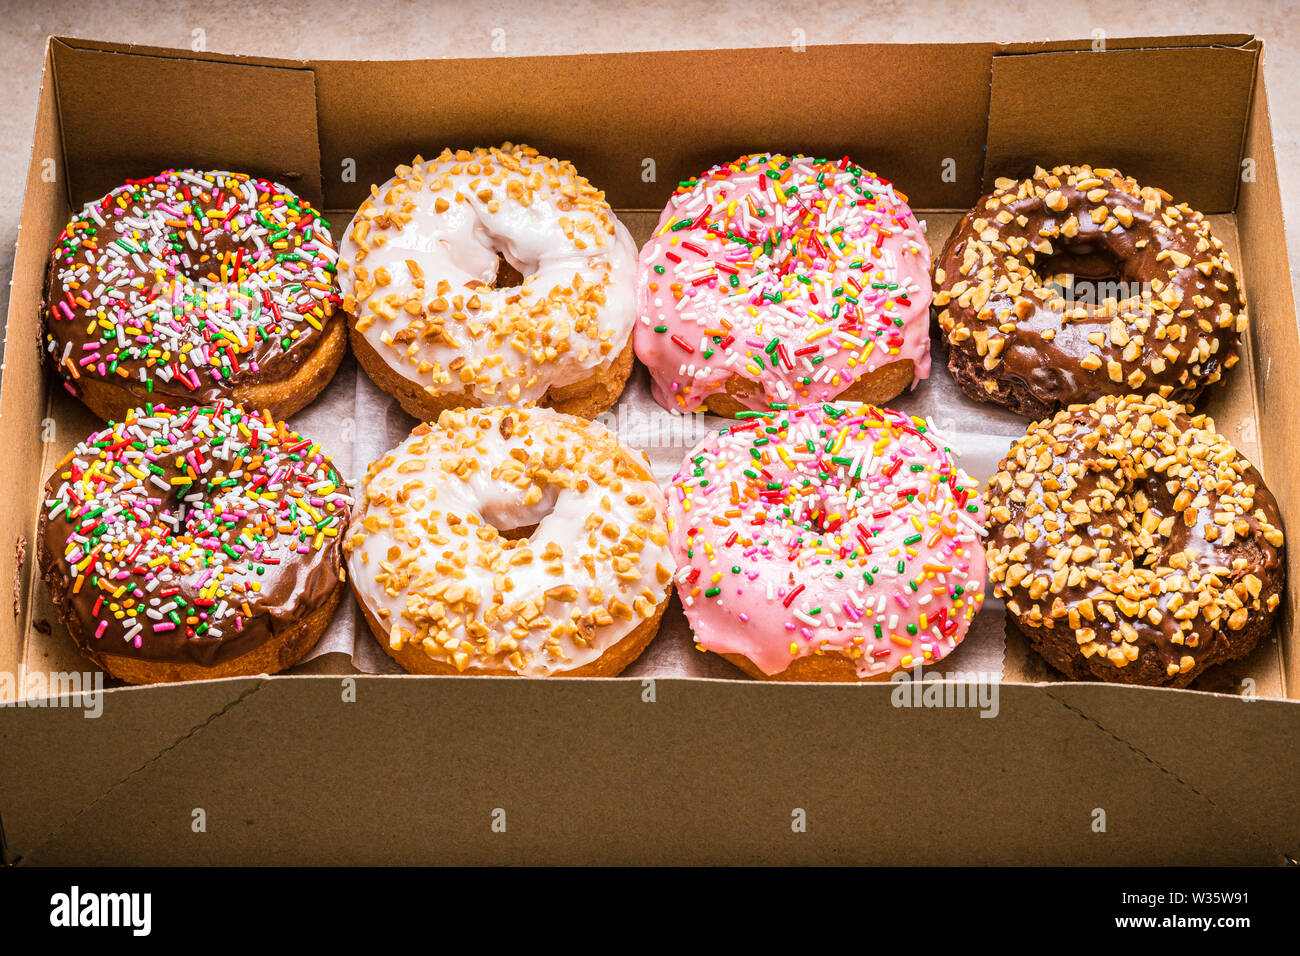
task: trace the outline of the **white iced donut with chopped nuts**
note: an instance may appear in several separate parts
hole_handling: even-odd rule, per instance
[[[339,281],[350,323],[352,347],[369,376],[413,415],[428,422],[448,408],[538,403],[591,419],[609,409],[621,393],[631,368],[638,249],[603,197],[570,163],[541,156],[531,147],[507,144],[500,148],[446,151],[433,160],[398,167],[393,178],[372,190],[348,227],[340,251]]]
[[[375,638],[400,665],[412,673],[544,676],[615,676],[634,660],[656,634],[675,566],[668,544],[664,499],[642,455],[626,449],[603,425],[542,408],[515,410],[496,408],[446,411],[434,423],[418,425],[405,442],[369,466],[345,544],[352,586]]]

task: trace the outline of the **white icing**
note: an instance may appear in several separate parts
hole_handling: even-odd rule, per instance
[[[492,151],[493,169],[485,176],[480,165],[488,156],[448,152],[433,161],[402,168],[359,209],[341,245],[340,286],[367,342],[403,377],[438,394],[468,390],[479,403],[490,405],[540,400],[548,388],[579,381],[623,351],[634,323],[637,246],[604,200],[569,166],[516,147],[511,151]],[[498,271],[498,252],[526,278],[520,287],[490,288]],[[423,334],[431,317],[440,320],[454,345],[442,337],[417,334],[404,343],[399,336],[407,327]],[[385,269],[390,281],[365,297],[363,285]],[[599,290],[595,296],[573,297],[574,282]],[[516,187],[531,177],[536,185],[521,202]],[[400,306],[410,300],[423,306],[415,316]],[[423,273],[422,281],[408,268],[408,259]],[[434,312],[428,307],[440,299],[448,307]],[[463,381],[462,370],[474,369],[473,381]],[[385,227],[389,216],[410,216]]]
[[[663,494],[649,476],[648,464],[632,456],[603,425],[540,408],[513,410],[497,408],[444,413],[433,426],[419,426],[405,442],[370,467],[347,542],[353,586],[365,608],[390,631],[390,648],[408,642],[422,644],[431,657],[462,669],[502,669],[529,676],[542,676],[590,664],[642,623],[664,599],[675,563],[668,545]],[[475,600],[453,611],[447,587],[473,592]],[[498,532],[537,524],[526,541],[508,542]],[[554,590],[570,584],[577,594],[557,600]],[[565,625],[585,618],[587,635]],[[529,627],[529,604],[539,609]]]

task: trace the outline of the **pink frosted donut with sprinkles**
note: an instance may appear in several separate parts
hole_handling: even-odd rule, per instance
[[[336,284],[337,255],[327,223],[311,205],[280,184],[234,172],[171,169],[146,179],[130,181],[87,205],[68,222],[51,253],[44,293],[45,345],[50,366],[69,390],[104,420],[118,421],[134,408],[152,401],[186,405],[233,401],[284,418],[308,404],[331,379],[346,349],[346,331]]]
[[[741,413],[742,421],[710,436],[689,455],[667,489],[670,541],[678,566],[677,587],[698,648],[720,654],[756,678],[810,681],[858,681],[884,678],[895,670],[937,663],[961,643],[985,596],[984,508],[977,483],[956,465],[952,449],[925,421],[886,409],[827,404]]]
[[[929,375],[930,249],[902,192],[846,158],[836,161],[767,153],[749,155],[680,183],[639,259],[635,352],[651,372],[655,399],[666,408],[685,411],[706,410],[733,418],[739,410],[763,410],[773,403],[804,404],[836,400],[881,404]]]

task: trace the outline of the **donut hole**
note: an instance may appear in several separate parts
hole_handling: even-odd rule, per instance
[[[502,253],[498,251],[496,273],[491,284],[491,288],[500,289],[516,288],[522,286],[527,276]]]
[[[1070,303],[1098,305],[1110,299],[1120,301],[1140,293],[1140,282],[1129,268],[1127,262],[1100,244],[1090,243],[1077,243],[1057,250],[1051,256],[1037,257],[1033,265],[1034,272],[1044,284],[1055,286],[1063,298]]]
[[[809,530],[817,534],[826,534],[835,530],[843,521],[842,515],[832,515],[819,507],[806,517]]]
[[[524,503],[516,495],[508,493],[500,498],[483,502],[480,511],[481,519],[489,525],[503,538],[510,542],[526,543],[542,523],[555,509],[559,491],[556,487],[548,486],[543,489],[541,499],[533,504]]]

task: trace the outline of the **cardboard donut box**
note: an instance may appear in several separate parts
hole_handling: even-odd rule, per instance
[[[1300,583],[1300,386],[1294,373],[1300,354],[1262,65],[1264,43],[1246,35],[1020,44],[855,45],[419,61],[282,61],[51,38],[47,49],[10,298],[0,412],[0,580],[12,583],[12,606],[0,614],[0,818],[8,863],[1007,863],[1295,863],[1300,854],[1300,635],[1295,614]],[[685,677],[552,680],[357,675],[343,654],[323,658],[279,676],[105,690],[95,706],[59,673],[87,669],[51,611],[33,559],[41,482],[94,420],[45,374],[39,349],[41,289],[48,251],[73,210],[123,181],[176,165],[249,171],[291,185],[342,229],[370,187],[417,153],[519,140],[576,163],[643,242],[675,182],[742,153],[767,149],[855,158],[905,189],[936,244],[996,178],[1072,161],[1116,167],[1210,214],[1243,279],[1251,319],[1242,362],[1200,405],[1261,470],[1280,502],[1289,540],[1287,589],[1273,640],[1186,691],[1061,681],[1020,643],[1008,641],[996,708],[963,706],[951,680],[900,697],[897,685],[836,686]],[[934,375],[947,375],[937,341]]]

